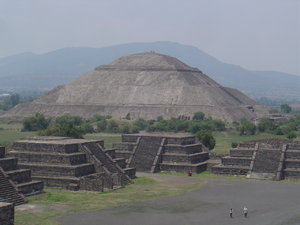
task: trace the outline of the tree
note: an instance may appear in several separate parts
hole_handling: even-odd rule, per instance
[[[287,138],[291,140],[297,138],[297,136],[296,132],[291,132],[287,134]]]
[[[203,112],[196,112],[193,117],[192,120],[200,121],[204,119],[205,115]]]
[[[292,108],[287,104],[282,104],[280,107],[282,113],[290,113],[292,110]]]
[[[97,130],[98,132],[102,132],[106,130],[107,126],[107,121],[106,120],[102,120],[98,122],[97,123]]]
[[[80,126],[76,125],[74,125],[79,123],[78,117],[68,116],[70,115],[65,115],[56,119],[52,126],[48,127],[47,129],[40,132],[40,135],[45,136],[60,136],[78,138],[83,138],[83,136],[85,133],[84,129]]]
[[[196,135],[196,136],[200,142],[210,150],[211,150],[215,147],[216,141],[211,132],[209,131],[199,131]]]
[[[23,120],[23,127],[22,131],[37,131],[47,129],[50,123],[50,119],[47,119],[44,115],[40,113],[36,113],[35,116],[27,118]]]
[[[107,127],[108,131],[115,133],[118,133],[119,131],[119,127],[118,123],[114,120],[109,120]]]
[[[241,123],[237,128],[237,129],[240,133],[240,135],[254,135],[256,132],[256,128],[255,124],[245,119],[241,119]]]
[[[267,118],[262,118],[259,122],[257,126],[257,129],[261,132],[269,131],[273,131],[276,130],[277,127],[275,123],[271,120]]]

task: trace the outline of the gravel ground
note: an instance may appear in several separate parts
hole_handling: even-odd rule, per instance
[[[57,221],[64,225],[164,225],[248,225],[300,225],[300,183],[287,183],[252,181],[245,181],[207,180],[207,183],[199,189],[189,193],[149,201],[139,202],[99,211],[89,211],[71,214],[66,214],[57,218]],[[245,205],[249,210],[248,218],[244,218],[242,210]],[[233,218],[229,219],[229,209],[233,207]],[[175,177],[179,180],[187,178]]]

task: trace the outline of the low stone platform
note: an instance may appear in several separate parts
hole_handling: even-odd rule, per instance
[[[18,158],[21,169],[31,169],[34,178],[44,181],[46,186],[61,187],[75,191],[79,190],[98,191],[120,187],[132,182],[130,177],[126,173],[127,171],[133,177],[135,173],[134,168],[128,168],[128,171],[123,170],[125,159],[113,159],[114,152],[105,150],[103,141],[79,139],[74,139],[62,137],[35,137],[30,139],[19,141],[14,143],[12,151],[8,154]]]
[[[4,199],[7,202],[13,203],[17,205],[24,203],[26,200],[24,196],[29,196],[38,194],[43,192],[44,185],[42,181],[38,180],[32,180],[31,171],[30,169],[22,169],[18,163],[18,159],[7,154],[4,147],[0,147],[0,190],[1,190],[0,194],[0,198]]]
[[[0,224],[3,225],[14,225],[14,205],[12,203],[2,202],[0,200]]]
[[[242,143],[236,148],[230,150],[230,155],[222,158],[221,164],[212,167],[212,172],[216,174],[245,175],[250,178],[261,179],[278,180],[286,178],[300,178],[300,142],[293,142],[286,140],[271,139],[269,140],[262,140],[255,142],[248,142]]]
[[[168,133],[159,133],[157,134],[153,133],[149,134],[146,133],[142,134],[126,134],[122,135],[122,142],[113,144],[116,157],[126,158],[127,167],[136,167],[136,171],[145,172],[172,171],[181,172],[186,172],[190,171],[195,173],[199,173],[207,169],[207,165],[206,161],[210,158],[208,152],[204,151],[204,148],[202,144],[196,142],[196,140],[194,136],[184,134]]]

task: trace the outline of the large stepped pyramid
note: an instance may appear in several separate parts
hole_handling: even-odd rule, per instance
[[[103,141],[88,140],[82,139],[74,139],[62,137],[35,137],[30,139],[18,141],[14,143],[10,155],[18,158],[20,167],[24,169],[31,169],[34,178],[44,181],[46,186],[61,187],[71,190],[103,191],[105,189],[111,189],[123,186],[132,182],[130,177],[125,173],[127,172],[134,177],[135,169],[129,168],[126,172],[119,166],[117,161],[113,159],[110,155],[106,153],[103,147]]]
[[[197,173],[204,171],[207,167],[206,161],[209,157],[208,152],[205,152],[202,144],[196,142],[195,137],[181,134],[172,134],[161,133],[157,134],[122,134],[122,143],[116,143],[112,146],[114,147],[116,156],[126,158],[127,167],[136,167],[136,171],[150,172],[167,171],[186,172],[191,171]]]
[[[240,143],[237,148],[230,149],[230,155],[222,158],[222,163],[212,167],[212,172],[216,174],[245,175],[250,178],[262,179],[277,180],[288,178],[300,178],[300,142],[293,142],[286,140],[271,139],[269,140],[262,140],[255,142],[250,142]]]
[[[18,105],[0,117],[26,117],[33,116],[37,111],[47,116],[56,117],[66,114],[83,116],[85,118],[90,118],[97,114],[110,115],[115,118],[124,118],[130,114],[131,119],[135,120],[141,118],[149,120],[155,119],[159,116],[166,118],[192,118],[195,112],[202,112],[209,117],[223,120],[228,122],[239,121],[242,117],[251,120],[262,117],[267,117],[269,113],[269,109],[257,103],[239,91],[235,89],[224,87],[216,82],[196,68],[190,67],[177,59],[169,56],[152,52],[146,52],[122,57],[107,65],[99,66],[92,71],[85,74],[65,85],[59,86],[32,102]]]
[[[16,204],[17,205],[24,203],[26,200],[24,196],[28,196],[38,194],[42,192],[44,184],[40,181],[32,180],[31,171],[30,169],[20,169],[20,164],[18,164],[18,158],[14,157],[7,156],[6,152],[4,147],[0,147],[0,198],[4,201]]]

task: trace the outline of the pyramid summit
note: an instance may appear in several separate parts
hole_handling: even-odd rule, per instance
[[[55,117],[65,114],[78,115],[87,118],[94,116],[95,114],[110,115],[116,118],[124,118],[129,112],[132,119],[144,118],[145,119],[154,119],[160,116],[167,118],[184,116],[185,117],[192,117],[194,113],[200,111],[211,117],[224,120],[229,122],[241,120],[241,118],[254,119],[262,116],[267,113],[267,109],[257,104],[256,102],[235,89],[224,87],[216,82],[196,68],[191,67],[173,57],[152,52],[148,52],[122,57],[107,65],[99,66],[92,71],[81,76],[68,84],[61,86],[55,88],[45,95],[30,103],[19,105],[8,112],[5,116],[16,117],[26,117],[34,115],[38,111],[48,116]]]

